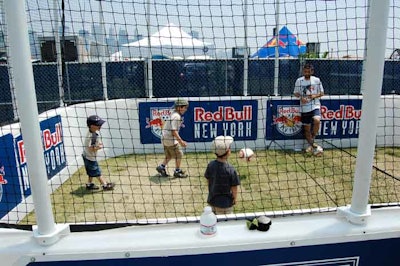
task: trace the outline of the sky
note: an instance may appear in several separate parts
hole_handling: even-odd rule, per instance
[[[137,32],[144,36],[148,36],[147,18],[149,22],[150,36],[169,23],[173,23],[187,32],[197,31],[201,40],[213,44],[217,50],[223,50],[243,46],[247,43],[251,54],[273,37],[273,30],[278,23],[279,28],[285,25],[304,42],[319,42],[321,46],[321,53],[328,51],[332,57],[339,57],[349,55],[355,57],[363,57],[364,51],[368,0],[339,0],[333,1],[313,0],[174,0],[101,0],[103,13],[105,28],[108,34],[111,28],[113,32],[118,33],[121,28],[127,31],[132,37]],[[81,28],[91,32],[93,23],[100,24],[100,2],[96,0],[70,0],[65,2],[65,21],[71,32],[77,33]],[[35,31],[44,35],[52,35],[55,14],[53,0],[26,0],[30,27]],[[391,0],[388,28],[387,51],[388,56],[396,48],[400,48],[400,0]],[[57,0],[57,6],[61,10],[61,0]],[[62,16],[60,10],[57,16]]]

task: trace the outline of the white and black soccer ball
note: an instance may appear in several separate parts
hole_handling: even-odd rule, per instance
[[[248,148],[242,148],[239,152],[239,158],[244,159],[248,161],[250,161],[254,156],[254,151],[252,149]]]
[[[322,147],[320,146],[316,146],[318,147],[314,148],[313,152],[314,156],[322,156],[324,151]]]

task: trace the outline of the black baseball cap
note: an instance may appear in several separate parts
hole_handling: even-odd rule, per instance
[[[102,119],[97,115],[92,115],[87,118],[87,126],[95,125],[96,126],[102,126],[105,122],[106,121]]]

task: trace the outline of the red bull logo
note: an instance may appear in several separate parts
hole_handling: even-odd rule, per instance
[[[43,147],[45,152],[55,147],[56,147],[63,142],[62,135],[62,130],[61,123],[57,123],[56,125],[55,123],[55,132],[51,132],[50,129],[45,129],[42,131],[42,135]],[[26,151],[24,147],[24,142],[25,141],[21,140],[17,142],[17,146],[19,157],[19,161],[20,165],[22,165],[26,163]]]
[[[0,169],[0,202],[1,202],[3,194],[3,189],[2,185],[3,185],[7,184],[7,180],[4,178],[5,174],[5,171],[4,166],[1,166]]]
[[[156,127],[163,128],[164,121],[160,118],[156,118],[151,120],[148,118],[146,118],[146,125],[145,129],[146,128]]]
[[[273,47],[277,46],[276,38],[274,38],[272,39],[265,44],[264,47]]]
[[[8,182],[4,177],[4,176],[0,174],[0,185],[4,185],[8,183]]]
[[[277,41],[276,37],[272,39],[265,44],[264,47],[276,47],[278,45],[283,48],[286,48],[288,44],[288,42],[284,42],[283,40],[279,39],[277,43]]]
[[[353,105],[340,105],[339,109],[337,110],[330,110],[325,106],[321,106],[321,116],[322,120],[360,120],[362,111],[360,110],[355,109]]]
[[[225,121],[229,122],[236,121],[252,121],[252,105],[248,105],[243,107],[243,109],[238,111],[234,107],[228,106],[229,107],[223,106],[219,106],[216,112],[207,111],[202,107],[194,107],[194,122],[220,122]]]
[[[19,157],[19,161],[20,165],[22,165],[26,163],[26,152],[24,148],[24,142],[25,141],[21,140],[17,142],[17,146]]]
[[[302,131],[301,130],[302,125],[301,120],[301,115],[299,106],[278,106],[277,109],[277,116],[273,116],[273,124],[280,133],[286,136],[292,136],[297,134]]]
[[[5,171],[4,166],[1,166],[0,169],[0,185],[2,185],[7,184],[7,180],[4,178],[5,174]]]
[[[279,40],[279,46],[283,48],[287,48],[286,47],[288,43],[286,42],[281,41],[283,40]]]
[[[42,134],[44,149],[46,151],[53,147],[55,147],[61,143],[62,143],[62,136],[61,123],[57,123],[56,125],[55,123],[55,132],[52,133],[49,129],[46,129],[42,131]]]
[[[164,122],[169,119],[173,111],[171,108],[151,108],[150,111],[150,117],[146,117],[146,124],[145,128],[150,128],[153,134],[160,138],[161,138],[162,134],[162,130],[164,125]]]

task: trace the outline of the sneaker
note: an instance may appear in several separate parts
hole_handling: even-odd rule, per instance
[[[313,149],[313,145],[312,147],[311,145],[307,147],[305,151],[306,153],[311,154],[312,153],[314,148]]]
[[[98,190],[99,188],[99,186],[98,186],[93,183],[89,183],[91,184],[86,184],[86,190]]]
[[[174,173],[174,177],[179,178],[187,178],[188,176],[184,171],[180,170],[181,171],[175,171]]]
[[[157,166],[156,169],[159,174],[163,177],[167,177],[168,175],[165,168],[164,168],[160,165],[161,166]]]
[[[107,184],[102,186],[103,190],[113,190],[115,185],[114,183],[107,183]]]

